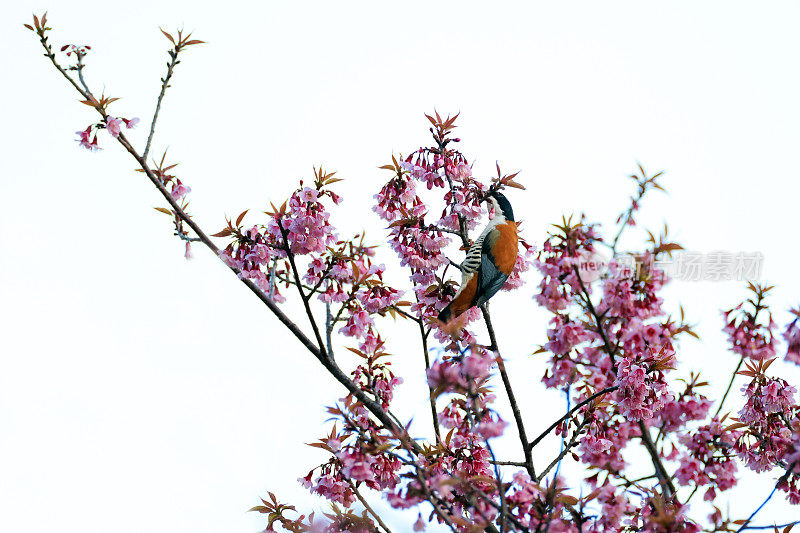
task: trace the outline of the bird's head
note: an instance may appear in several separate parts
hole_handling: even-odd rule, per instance
[[[502,215],[507,221],[514,221],[514,217],[513,210],[510,203],[504,195],[497,191],[491,190],[483,197],[482,201],[488,202],[493,208],[495,212],[495,215]]]

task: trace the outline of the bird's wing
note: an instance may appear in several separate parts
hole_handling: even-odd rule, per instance
[[[500,232],[495,229],[489,233],[483,241],[482,245],[480,265],[478,275],[476,297],[474,305],[479,306],[486,302],[497,292],[502,288],[508,278],[508,275],[499,270],[495,263],[495,258],[492,251],[498,239]]]

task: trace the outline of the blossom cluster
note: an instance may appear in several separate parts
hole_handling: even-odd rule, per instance
[[[77,132],[78,137],[77,141],[81,147],[91,150],[99,150],[97,131],[106,130],[113,138],[118,138],[121,132],[122,125],[129,129],[134,127],[138,124],[139,119],[135,117],[130,119],[119,117],[107,116],[105,122],[92,124],[85,129]]]
[[[395,508],[408,508],[425,499],[427,494],[434,494],[443,505],[461,509],[468,518],[468,524],[488,524],[497,514],[497,509],[483,500],[475,501],[475,495],[491,496],[496,493],[496,485],[489,481],[494,477],[488,440],[502,435],[506,424],[490,406],[495,398],[487,387],[493,360],[486,350],[473,345],[456,356],[446,354],[426,371],[433,398],[449,397],[445,406],[438,411],[438,421],[448,432],[419,462],[416,475],[387,498]],[[464,506],[463,501],[473,501],[469,507]]]
[[[796,309],[791,312],[795,317],[787,326],[785,331],[783,337],[787,344],[786,360],[794,363],[800,365],[800,325],[798,325],[798,318],[800,318],[800,309]]]
[[[781,378],[768,377],[764,374],[769,364],[749,365],[741,374],[752,377],[752,379],[742,390],[746,399],[745,403],[738,414],[738,421],[747,427],[736,443],[736,451],[747,467],[757,472],[771,470],[783,457],[789,449],[792,439],[792,428],[789,422],[797,418],[799,409],[796,402],[796,389]]]
[[[705,500],[712,501],[716,499],[718,491],[725,491],[736,485],[737,464],[733,447],[740,434],[737,430],[725,428],[716,416],[710,423],[702,426],[690,433],[685,433],[680,436],[680,441],[685,449],[680,457],[680,465],[676,473],[676,478],[681,485],[708,486],[704,496]]]

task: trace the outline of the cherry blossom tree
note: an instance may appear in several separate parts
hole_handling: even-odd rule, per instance
[[[635,223],[644,197],[660,187],[660,174],[648,175],[640,165],[632,177],[637,189],[609,234],[587,216],[561,219],[544,238],[540,250],[528,243],[545,233],[542,228],[525,228],[513,273],[503,287],[522,303],[541,306],[550,314],[547,343],[530,351],[550,361],[541,386],[564,391],[569,408],[540,434],[529,434],[524,413],[536,407],[518,403],[487,305],[473,308],[446,325],[435,318],[456,292],[459,255],[469,247],[484,218],[495,215],[481,203],[487,192],[522,187],[515,173],[478,176],[454,133],[458,116],[426,115],[432,141],[380,167],[384,177],[371,209],[387,226],[386,246],[376,246],[383,234],[339,235],[329,207],[340,202],[335,173],[319,168],[286,199],[266,205],[264,216],[249,216],[246,210],[212,235],[203,230],[188,212],[190,190],[165,155],[151,157],[152,141],[165,96],[186,50],[204,42],[182,32],[162,32],[169,42],[168,60],[145,145],[139,151],[125,135],[140,119],[110,113],[116,98],[93,91],[83,75],[92,47],[78,44],[52,45],[46,13],[25,26],[39,38],[46,58],[95,115],[76,133],[79,146],[94,151],[121,145],[167,203],[155,209],[168,217],[189,258],[194,244],[207,247],[238,278],[345,391],[327,410],[335,422],[310,445],[320,450],[323,463],[297,466],[300,484],[329,502],[317,512],[299,510],[270,493],[252,510],[264,514],[266,531],[319,532],[391,532],[386,519],[369,503],[383,497],[397,513],[411,513],[415,532],[437,523],[457,532],[741,531],[755,528],[753,520],[763,505],[730,513],[714,505],[720,492],[736,489],[743,470],[778,473],[774,491],[795,505],[800,503],[800,414],[795,387],[774,374],[777,365],[800,364],[800,314],[782,329],[773,322],[769,304],[770,287],[750,282],[739,304],[723,313],[723,330],[728,337],[733,371],[723,397],[710,399],[704,378],[685,369],[678,352],[682,338],[696,335],[684,317],[666,313],[661,289],[671,280],[659,263],[682,249],[668,238],[667,228],[632,250],[620,249],[620,236]],[[394,373],[385,340],[409,325],[419,335],[420,373],[427,377],[430,428],[418,433],[393,411],[393,398],[404,379]],[[577,487],[558,474],[563,461],[575,461],[585,474]],[[561,451],[552,458],[536,453],[538,445],[551,434],[561,438]],[[498,457],[492,443],[501,438],[517,441],[517,456]],[[621,452],[639,446],[649,459],[646,465],[630,463]],[[392,282],[380,260],[395,262],[407,275]],[[499,394],[511,404],[511,419],[503,420],[494,405]],[[700,496],[714,508],[710,515],[691,505]],[[286,310],[287,299],[299,303],[303,312],[296,316]],[[336,357],[345,350],[358,358],[353,366]],[[535,287],[525,286],[525,272],[539,273]],[[740,395],[733,390],[737,375],[746,379]],[[602,270],[593,266],[610,257]]]

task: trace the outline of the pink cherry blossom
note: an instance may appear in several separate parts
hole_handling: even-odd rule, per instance
[[[91,150],[100,149],[98,148],[96,135],[93,140],[90,140],[92,132],[93,127],[89,126],[86,130],[75,132],[79,137],[77,140],[81,147]]]
[[[783,337],[787,344],[786,360],[794,363],[800,365],[800,326],[798,326],[798,318],[795,318],[787,327],[783,335]],[[800,313],[800,311],[793,311],[796,313]]]
[[[106,129],[111,136],[117,138],[121,131],[121,126],[123,122],[123,119],[114,117],[108,116],[106,120]]]
[[[177,201],[181,199],[186,195],[191,192],[191,188],[183,184],[182,184],[180,180],[176,180],[176,181],[172,188],[171,192],[171,196]]]

